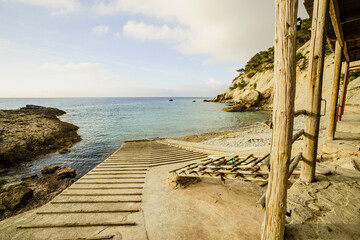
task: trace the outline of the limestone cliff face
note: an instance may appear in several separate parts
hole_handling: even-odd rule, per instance
[[[261,97],[269,100],[262,102],[264,103],[263,108],[268,109],[272,109],[274,81],[274,72],[272,67],[267,70],[264,70],[260,72],[256,72],[253,76],[249,77],[243,73],[239,75],[223,93],[215,97],[212,101],[217,102],[222,102],[232,104],[237,104],[242,102],[241,96],[246,91],[250,89],[260,91]],[[296,88],[295,109],[298,110],[306,108],[307,90],[308,61],[310,49],[309,48],[310,42],[308,42],[296,51],[305,57],[297,61],[296,74]],[[325,57],[323,81],[323,91],[322,98],[330,103],[333,74],[334,54],[330,54]],[[353,93],[358,88],[355,86],[360,86],[360,80],[357,79],[352,82],[358,81],[359,85],[351,84],[351,88],[354,89],[351,94],[352,102],[360,97]],[[360,94],[360,90],[356,92]]]

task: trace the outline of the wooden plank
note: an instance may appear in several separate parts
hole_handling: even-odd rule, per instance
[[[315,180],[316,159],[318,147],[318,141],[320,118],[322,87],[325,50],[325,36],[326,18],[329,6],[329,0],[315,0],[314,3],[312,21],[312,32],[311,37],[308,73],[307,100],[307,108],[308,116],[306,116],[304,146],[304,150],[301,179],[304,182],[309,183]]]
[[[344,112],[345,104],[346,99],[347,87],[349,80],[349,62],[346,62],[346,68],[345,72],[344,81],[340,103],[338,116],[338,120],[341,121],[342,116]]]
[[[265,240],[274,239],[284,239],[287,188],[287,182],[288,168],[291,155],[292,136],[293,130],[295,89],[296,85],[296,38],[297,20],[298,0],[275,0],[275,16],[276,20],[275,29],[275,41],[274,45],[275,49],[274,60],[274,90],[273,113],[273,131],[271,147],[271,155],[270,160],[271,164],[266,201],[266,211],[264,219],[261,239]]]
[[[330,140],[333,140],[335,135],[336,127],[337,110],[337,106],[339,91],[340,78],[342,61],[342,50],[343,50],[339,42],[340,41],[336,41],[335,50],[335,55],[334,68],[333,79],[332,92],[330,106],[329,122],[328,129],[328,137],[326,137]]]
[[[338,2],[337,0],[330,0],[329,7],[329,15],[332,23],[333,29],[335,33],[337,40],[337,41],[340,45],[342,48],[344,45],[344,36],[342,27],[340,21],[340,12]]]
[[[350,62],[350,58],[348,54],[348,51],[347,42],[344,43],[344,47],[343,51],[346,61],[346,62]]]

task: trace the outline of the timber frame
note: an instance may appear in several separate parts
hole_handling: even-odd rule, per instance
[[[328,139],[334,139],[336,128],[336,121],[340,120],[345,108],[346,92],[349,81],[349,71],[360,69],[360,65],[351,64],[351,62],[360,60],[360,0],[304,0],[305,7],[312,20],[312,30],[309,60],[307,98],[307,109],[299,111],[306,116],[306,123],[304,132],[304,154],[299,153],[296,158],[300,159],[302,154],[302,166],[300,180],[306,183],[312,183],[315,179],[316,159],[317,155],[323,81],[324,53],[327,39],[335,53],[334,69],[330,110],[330,117],[328,131]],[[283,239],[284,237],[287,190],[287,176],[294,170],[290,163],[293,129],[294,109],[295,85],[295,49],[294,45],[296,34],[296,24],[298,0],[275,0],[276,24],[275,30],[274,93],[273,116],[273,133],[270,160],[270,170],[266,195],[261,198],[258,203],[265,204],[266,210],[263,224],[262,239]],[[340,103],[338,107],[341,67],[342,61],[346,62],[345,76]]]

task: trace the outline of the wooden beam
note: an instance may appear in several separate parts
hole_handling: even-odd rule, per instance
[[[360,16],[353,16],[349,17],[345,19],[341,19],[341,24],[351,23],[349,22],[351,22],[360,20]],[[359,10],[360,12],[360,9]]]
[[[329,5],[329,0],[314,0],[312,22],[312,30],[311,37],[308,73],[307,102],[307,112],[305,129],[303,163],[302,162],[301,181],[308,183],[315,181],[316,158],[317,154],[320,117],[321,101],[322,90],[323,70],[324,66],[325,34],[326,21]]]
[[[355,66],[350,66],[349,69],[352,70],[354,68],[360,67],[360,65],[353,65]]]
[[[292,139],[294,116],[294,107],[296,80],[296,36],[297,22],[298,0],[275,0],[275,13],[276,19],[274,49],[275,47],[274,62],[274,91],[273,114],[273,130],[271,148],[270,166],[271,165],[268,183],[268,188],[266,196],[266,210],[263,225],[261,239],[265,240],[276,239],[284,239],[287,190],[287,184],[288,172],[291,154]]]
[[[344,36],[342,27],[340,21],[340,12],[338,2],[337,0],[330,0],[329,5],[329,14],[332,24],[337,40],[339,43],[342,48],[344,45]]]
[[[349,77],[349,62],[346,62],[346,67],[344,79],[344,82],[343,86],[342,95],[340,103],[338,118],[339,121],[341,121],[342,116],[344,112],[345,103],[346,99],[347,88]]]
[[[339,91],[340,77],[342,61],[341,62],[342,56],[342,50],[343,50],[338,40],[337,42],[336,40],[335,51],[334,71],[333,78],[332,93],[331,97],[330,108],[330,112],[328,130],[328,139],[333,141],[336,129],[337,110],[337,106]]]
[[[345,42],[344,45],[343,50],[346,61],[346,62],[350,62],[350,57],[349,59],[348,51],[347,42]]]
[[[349,69],[349,71],[351,71],[360,70],[360,67],[356,67]]]
[[[345,58],[348,63],[350,60],[347,48],[346,43],[344,40],[344,35],[342,26],[340,22],[340,12],[339,7],[338,0],[330,0],[329,5],[329,14],[332,24],[334,32],[335,32],[336,38],[340,45],[343,49]]]

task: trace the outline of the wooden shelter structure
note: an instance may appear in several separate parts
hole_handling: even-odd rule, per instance
[[[307,183],[314,182],[319,131],[323,74],[326,40],[329,40],[335,52],[334,75],[330,111],[330,118],[328,131],[329,138],[333,140],[336,127],[336,120],[341,118],[344,111],[347,85],[349,80],[349,70],[360,69],[360,65],[350,66],[351,62],[360,60],[360,0],[304,0],[304,5],[312,20],[312,24],[308,74],[307,105],[306,111],[302,110],[306,117],[306,123],[304,133],[304,151],[302,158],[301,180]],[[296,79],[295,72],[296,67],[295,56],[296,24],[298,5],[298,0],[275,0],[276,13],[274,76],[273,132],[270,160],[270,171],[266,196],[266,211],[263,226],[262,239],[284,239],[287,190],[287,180],[290,172],[289,168],[291,153],[294,113],[295,81]],[[345,79],[340,103],[338,108],[339,91],[341,67],[342,61],[346,61]]]

